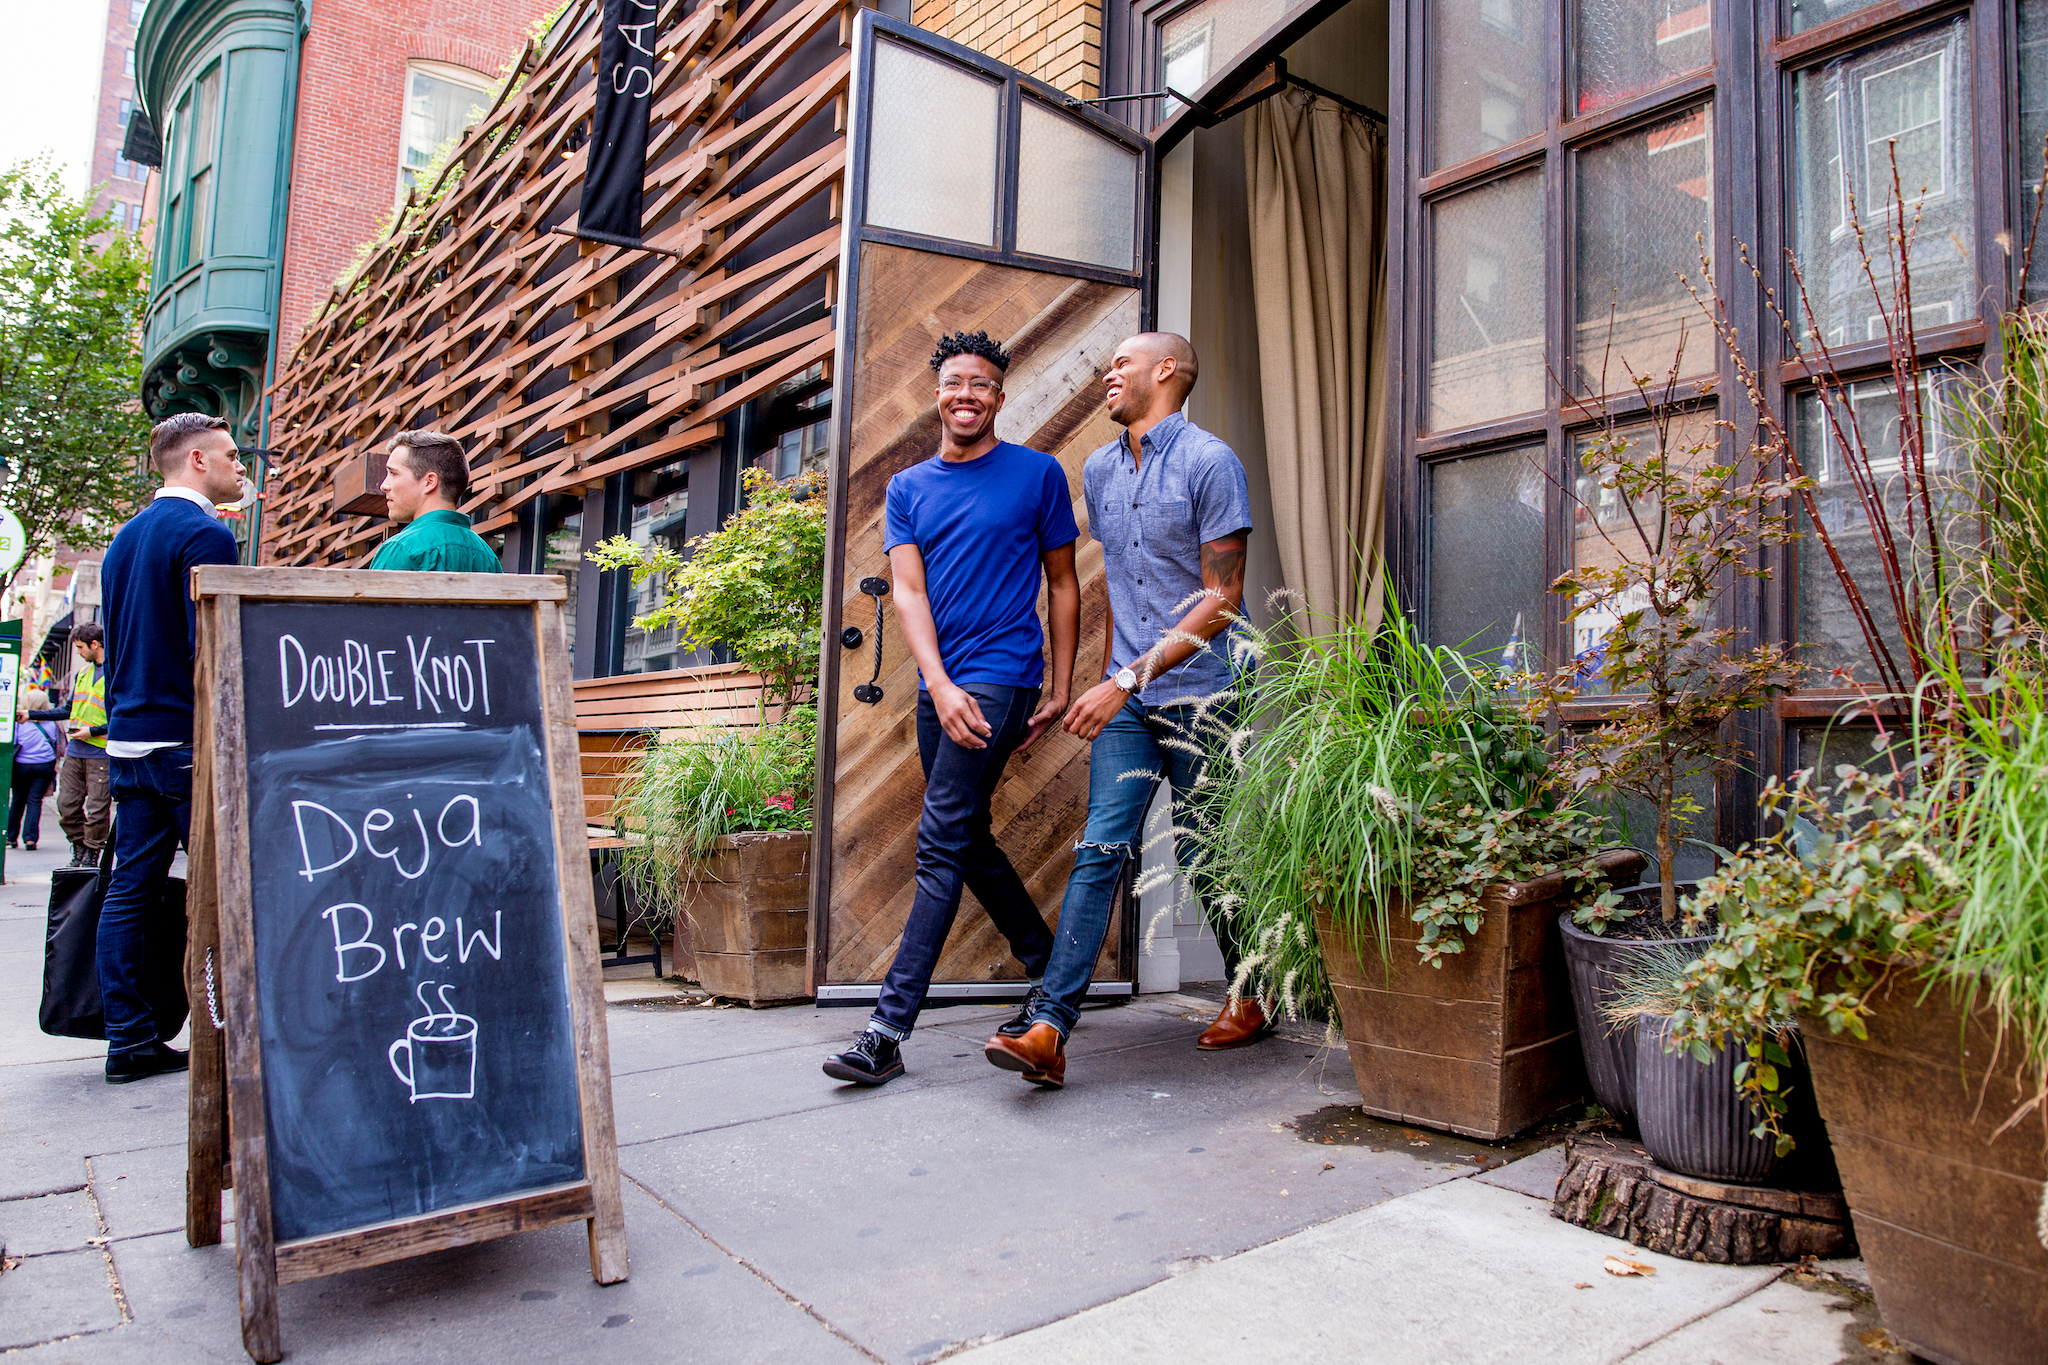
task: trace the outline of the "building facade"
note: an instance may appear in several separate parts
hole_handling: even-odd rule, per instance
[[[143,230],[144,197],[149,167],[126,159],[124,152],[129,125],[136,108],[135,55],[136,26],[147,0],[107,0],[101,72],[95,106],[93,147],[88,182],[95,192],[94,211],[108,214],[121,229],[137,235]]]
[[[419,168],[491,102],[530,25],[547,6],[536,0],[150,0],[134,38],[135,88],[162,146],[151,192],[153,276],[144,336],[143,402],[153,417],[196,410],[228,418],[241,445],[261,449],[265,435],[263,392],[306,320],[401,202]]]
[[[934,329],[977,320],[1064,368],[1018,372],[1017,430],[1068,453],[1095,432],[1098,349],[1142,325],[1187,333],[1204,359],[1189,415],[1237,449],[1251,477],[1255,521],[1246,597],[1258,618],[1277,587],[1322,613],[1412,612],[1432,639],[1517,665],[1561,664],[1600,644],[1573,636],[1552,581],[1598,549],[1603,505],[1578,481],[1581,451],[1610,424],[1634,440],[1651,415],[1633,375],[1674,373],[1680,421],[1732,460],[1755,438],[1757,413],[1709,316],[1720,310],[1770,412],[1826,481],[1828,431],[1814,418],[1813,337],[1824,341],[1857,400],[1881,405],[1889,380],[1882,311],[1856,292],[1856,223],[1910,210],[1923,383],[1938,396],[1949,373],[1997,367],[1995,317],[2017,291],[2048,128],[2048,0],[1109,0],[893,0],[872,18],[833,0],[673,0],[663,4],[645,253],[573,239],[599,7],[579,0],[525,66],[523,88],[461,147],[462,180],[369,263],[366,286],[311,328],[276,391],[284,467],[264,556],[282,564],[359,564],[389,532],[364,494],[379,448],[406,426],[437,424],[473,440],[477,519],[515,569],[568,576],[579,677],[657,670],[690,662],[631,624],[660,588],[585,568],[584,552],[610,534],[680,545],[729,513],[742,467],[830,467],[836,520],[825,638],[882,621],[881,695],[916,686],[869,585],[886,571],[869,519],[874,481],[919,447],[919,368]],[[1732,622],[1815,663],[1814,684],[1743,722],[1743,770],[1694,792],[1724,847],[1748,836],[1762,775],[1810,763],[1843,695],[1820,681],[1851,652],[1831,575],[1797,542],[1731,600]],[[827,644],[821,812],[840,781],[870,781],[890,725],[852,694],[868,663]],[[863,860],[895,834],[827,829],[820,834],[819,916],[832,917],[836,839]],[[1056,741],[1032,771],[1042,808],[1081,759]],[[1866,536],[1838,488],[1822,488],[1840,543]],[[1804,284],[1812,316],[1771,313]],[[896,893],[854,885],[847,905]],[[893,810],[881,787],[848,795]]]

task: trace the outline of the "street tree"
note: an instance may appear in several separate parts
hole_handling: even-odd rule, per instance
[[[48,158],[37,158],[0,170],[0,452],[11,472],[0,499],[17,514],[25,530],[24,564],[61,546],[87,552],[104,547],[150,488],[140,460],[151,426],[138,401],[141,365],[139,330],[147,298],[149,266],[139,239],[92,210],[91,199],[70,196]],[[19,565],[0,585],[10,587]]]

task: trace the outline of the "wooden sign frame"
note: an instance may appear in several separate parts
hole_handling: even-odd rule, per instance
[[[561,623],[566,587],[561,577],[204,566],[193,570],[192,592],[199,612],[192,820],[189,844],[187,983],[193,1007],[187,1189],[187,1239],[195,1247],[222,1241],[222,1189],[236,1189],[239,1292],[245,1349],[258,1362],[282,1358],[277,1286],[580,1219],[587,1222],[593,1279],[604,1285],[627,1279],[628,1262],[608,1063],[608,1045],[592,888],[588,874],[570,666]],[[254,932],[240,607],[247,600],[406,602],[452,605],[532,604],[546,760],[554,811],[556,868],[583,1137],[584,1179],[371,1225],[281,1242],[275,1241],[269,1177]]]

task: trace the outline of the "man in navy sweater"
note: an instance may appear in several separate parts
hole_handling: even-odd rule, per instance
[[[214,515],[216,505],[236,501],[244,474],[236,445],[223,419],[189,413],[170,417],[153,428],[150,455],[164,482],[151,504],[124,526],[106,553],[101,571],[105,620],[108,738],[116,859],[100,920],[96,955],[109,1049],[105,1071],[108,1083],[123,1083],[187,1068],[187,1057],[158,1038],[153,1016],[141,993],[146,919],[156,913],[171,859],[190,834],[196,608],[190,594],[190,571],[195,565],[235,563],[235,539]]]

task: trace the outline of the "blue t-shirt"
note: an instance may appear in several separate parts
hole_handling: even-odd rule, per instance
[[[1038,688],[1044,677],[1043,636],[1037,610],[1042,553],[1073,543],[1080,537],[1064,470],[1050,455],[1004,441],[976,460],[953,463],[936,456],[899,472],[888,482],[884,550],[915,544],[925,564],[927,590],[943,664],[951,681]]]

